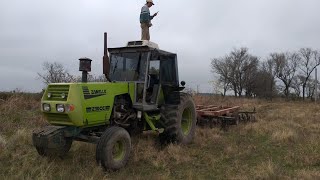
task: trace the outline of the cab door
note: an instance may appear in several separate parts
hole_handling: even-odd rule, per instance
[[[148,71],[148,79],[146,93],[146,102],[149,104],[157,104],[160,90],[161,86],[160,81],[160,60],[150,60]]]

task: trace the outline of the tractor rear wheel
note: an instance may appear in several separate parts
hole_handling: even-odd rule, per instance
[[[187,144],[192,142],[195,133],[196,121],[196,113],[194,101],[190,95],[185,93],[180,93],[180,104],[176,105],[164,105],[161,110],[161,119],[165,127],[164,131],[160,136],[160,141],[164,143],[172,143]]]
[[[127,164],[130,155],[131,147],[131,139],[129,134],[125,129],[120,127],[113,126],[108,128],[106,128],[108,129],[104,132],[99,141],[96,148],[96,159],[98,164],[102,166],[105,170],[117,170],[123,167]]]

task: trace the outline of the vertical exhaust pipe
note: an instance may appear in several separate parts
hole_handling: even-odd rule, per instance
[[[111,82],[111,81],[109,77],[110,69],[110,62],[108,54],[107,39],[107,34],[105,31],[104,36],[104,49],[103,64],[103,73],[108,81]]]

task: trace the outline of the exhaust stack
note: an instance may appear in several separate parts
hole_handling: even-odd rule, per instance
[[[108,81],[111,82],[110,78],[109,77],[110,67],[110,63],[108,54],[107,39],[107,34],[105,31],[104,36],[104,49],[103,64],[103,73]]]

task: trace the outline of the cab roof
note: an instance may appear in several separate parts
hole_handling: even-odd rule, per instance
[[[124,47],[112,48],[108,48],[109,53],[126,53],[143,52],[150,52],[155,55],[165,56],[172,57],[176,56],[176,54],[175,53],[171,53],[166,51],[154,48],[147,46],[136,46],[132,47]]]
[[[147,40],[139,40],[137,41],[129,41],[124,47],[112,48],[108,48],[108,51],[111,53],[124,53],[128,52],[132,53],[137,52],[152,52],[153,55],[169,56],[176,56],[176,54],[175,53],[171,53],[166,51],[160,50],[158,44],[155,43]]]

